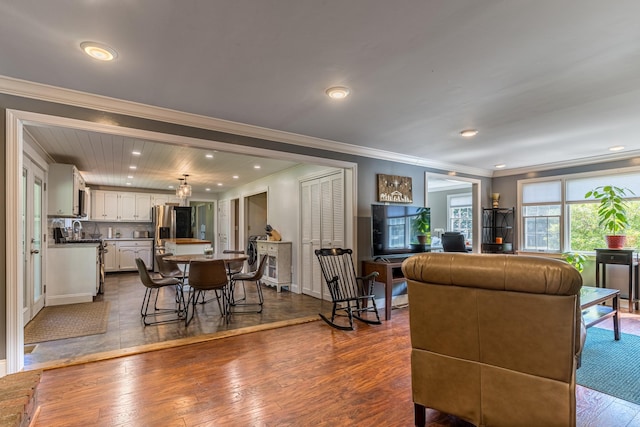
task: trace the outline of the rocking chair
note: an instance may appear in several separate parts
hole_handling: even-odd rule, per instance
[[[320,317],[332,327],[342,330],[353,330],[353,318],[369,324],[381,324],[373,293],[373,283],[379,272],[374,272],[364,277],[357,277],[353,262],[351,249],[333,248],[314,250],[319,261],[322,273],[331,295],[333,304],[332,315],[330,320],[320,312]],[[337,316],[346,316],[349,320],[349,326],[340,325],[334,322]],[[373,312],[376,320],[370,320],[360,315],[365,312]],[[337,314],[337,310],[344,310],[346,314]]]

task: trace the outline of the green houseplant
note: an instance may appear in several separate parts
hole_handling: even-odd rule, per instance
[[[624,247],[626,237],[623,232],[629,224],[629,220],[627,214],[628,205],[625,199],[628,195],[635,195],[632,191],[626,188],[608,185],[596,187],[585,194],[585,198],[593,198],[599,201],[599,205],[597,210],[598,220],[598,224],[603,227],[606,233],[605,238],[609,249],[619,249]]]
[[[582,273],[584,269],[584,264],[586,261],[586,256],[580,253],[576,252],[565,252],[563,254],[564,260],[578,270],[578,272]]]
[[[430,232],[430,208],[422,207],[417,210],[417,215],[413,222],[414,231],[416,234],[419,244],[423,245],[427,242]]]

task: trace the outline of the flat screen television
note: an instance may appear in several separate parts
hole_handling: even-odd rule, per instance
[[[383,205],[376,204],[371,205],[372,213],[372,256],[376,257],[380,256],[384,257],[388,256],[408,254],[422,252],[426,249],[425,244],[418,242],[418,234],[420,234],[417,228],[416,220],[421,209],[427,209],[427,217],[430,225],[430,209],[417,206],[397,205]],[[430,244],[430,233],[427,233],[427,239],[426,244]]]

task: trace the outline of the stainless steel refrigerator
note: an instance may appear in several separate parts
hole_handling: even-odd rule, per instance
[[[160,205],[154,206],[153,213],[155,232],[155,253],[165,253],[165,240],[176,238],[193,238],[191,222],[192,218],[191,211],[191,207],[176,206]]]

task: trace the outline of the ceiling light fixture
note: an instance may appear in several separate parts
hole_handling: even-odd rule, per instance
[[[331,98],[334,99],[343,99],[349,96],[350,94],[350,89],[346,87],[340,86],[337,86],[326,89],[325,93]]]
[[[141,152],[139,151],[132,151],[132,155],[136,156],[140,156],[141,154]]]
[[[132,165],[128,167],[130,168],[129,169],[133,170],[137,169],[137,166],[133,165]]]
[[[111,61],[115,59],[118,55],[116,51],[112,48],[104,44],[95,42],[85,41],[80,44],[81,49],[88,55],[93,58],[102,61]]]
[[[133,177],[134,176],[130,175],[126,178],[131,179],[133,179]]]
[[[235,179],[239,179],[239,176],[237,175],[235,175],[231,178]]]
[[[184,174],[183,173],[184,178],[179,179],[181,183],[180,184],[176,190],[176,196],[182,199],[184,199],[191,196],[192,194],[192,187],[187,182],[187,177],[190,175]]]
[[[207,192],[212,190],[210,188],[206,188],[205,191],[207,191]]]
[[[206,154],[205,157],[209,159],[212,159],[214,157],[213,154]]]
[[[254,165],[254,169],[259,169],[262,167],[259,165]]]
[[[218,183],[217,186],[223,186],[223,183]]]
[[[625,147],[620,145],[616,146],[613,146],[609,148],[609,151],[614,152],[621,151],[625,149]]]
[[[506,164],[496,164],[495,167],[497,169],[502,169],[506,167]]]
[[[478,130],[474,129],[465,129],[460,132],[460,135],[464,137],[469,138],[474,136],[478,134]]]

